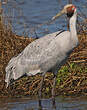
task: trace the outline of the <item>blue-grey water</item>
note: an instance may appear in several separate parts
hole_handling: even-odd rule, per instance
[[[14,98],[10,99],[1,99],[0,102],[0,110],[83,110],[87,110],[87,97],[73,97],[75,98],[68,97],[58,96],[60,97],[56,97],[56,101],[55,108],[52,104],[52,103],[51,99],[42,99],[42,105],[41,109],[38,108],[40,108],[38,102],[38,100],[34,99],[36,100],[31,100],[27,98],[22,98],[12,99]]]
[[[9,0],[8,4],[3,6],[5,10],[4,11],[4,15],[7,20],[12,22],[13,33],[14,32],[20,35],[26,35],[34,37],[40,37],[46,35],[46,34],[54,32],[60,29],[67,29],[67,25],[66,20],[67,22],[66,16],[63,16],[59,18],[59,19],[48,25],[47,23],[55,14],[61,10],[64,5],[68,3],[66,2],[69,0]],[[56,109],[52,107],[52,103],[50,99],[42,99],[42,110],[87,110],[87,97],[75,97],[73,98],[60,96],[58,97],[56,97]],[[33,100],[26,98],[20,98],[12,99],[14,98],[8,99],[3,99],[5,98],[1,99],[0,100],[0,110],[39,110],[38,102],[39,101],[35,99]],[[72,0],[75,5],[77,6],[78,10],[79,13],[83,13],[83,16],[86,17],[87,17],[87,0]]]
[[[30,37],[40,37],[45,35],[56,31],[62,29],[64,30],[67,29],[67,20],[66,16],[62,16],[58,19],[52,23],[51,24],[47,24],[47,22],[51,20],[51,18],[59,12],[63,7],[63,6],[67,4],[69,0],[9,0],[8,4],[3,6],[5,7],[5,10],[5,16],[6,14],[8,19],[9,17],[12,24],[13,30],[13,31],[18,34],[21,35],[28,35]],[[87,17],[87,0],[72,0],[73,3],[73,5],[74,3],[77,8],[78,13],[80,13],[82,17]]]

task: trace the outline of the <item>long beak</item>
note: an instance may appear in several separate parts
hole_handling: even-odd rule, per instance
[[[57,14],[57,15],[52,18],[52,20],[54,20],[58,18],[60,16],[65,13],[65,9],[64,9]]]

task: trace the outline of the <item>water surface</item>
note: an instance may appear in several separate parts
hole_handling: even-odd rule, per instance
[[[83,96],[79,97],[73,97],[75,98],[70,97],[67,97],[59,96],[55,98],[56,102],[56,106],[55,109],[52,105],[52,103],[51,99],[42,99],[42,110],[87,110],[87,97],[81,97]],[[31,100],[28,98],[15,98],[17,99],[11,98],[13,99],[0,99],[0,110],[39,110],[38,100],[37,99]]]
[[[4,5],[5,11],[6,14],[7,12],[7,16],[14,19],[10,19],[12,20],[13,31],[17,33],[18,34],[22,35],[23,34],[27,34],[30,38],[30,36],[35,37],[40,37],[45,35],[59,30],[62,29],[64,30],[67,29],[67,20],[66,16],[62,16],[58,19],[52,23],[48,25],[47,22],[51,20],[51,18],[59,12],[63,7],[65,5],[68,3],[68,0],[20,0],[22,1],[16,0],[9,0],[8,4],[5,7]],[[87,17],[87,1],[85,0],[72,0],[76,7],[77,7],[77,11],[84,17]],[[44,25],[41,25],[42,24]]]

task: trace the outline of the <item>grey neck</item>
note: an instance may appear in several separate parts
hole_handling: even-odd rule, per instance
[[[74,15],[70,18],[70,31],[72,43],[73,45],[77,45],[78,44],[78,40],[76,28],[76,24],[77,14],[75,11]]]

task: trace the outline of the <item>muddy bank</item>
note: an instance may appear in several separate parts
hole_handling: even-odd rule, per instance
[[[41,78],[40,74],[32,77],[24,77],[15,82],[10,86],[6,89],[6,84],[4,83],[5,75],[5,68],[8,62],[12,57],[17,55],[19,53],[30,43],[35,39],[30,38],[16,35],[12,33],[12,31],[5,26],[0,23],[0,97],[16,97],[31,96],[35,96],[38,94],[39,86]],[[67,95],[78,95],[80,94],[87,95],[87,35],[83,33],[84,34],[78,35],[80,43],[80,45],[74,50],[66,64],[62,67],[58,74],[56,84],[56,95],[64,94]],[[47,73],[45,79],[43,89],[43,96],[51,96],[51,91],[53,80],[53,74],[51,73]]]

